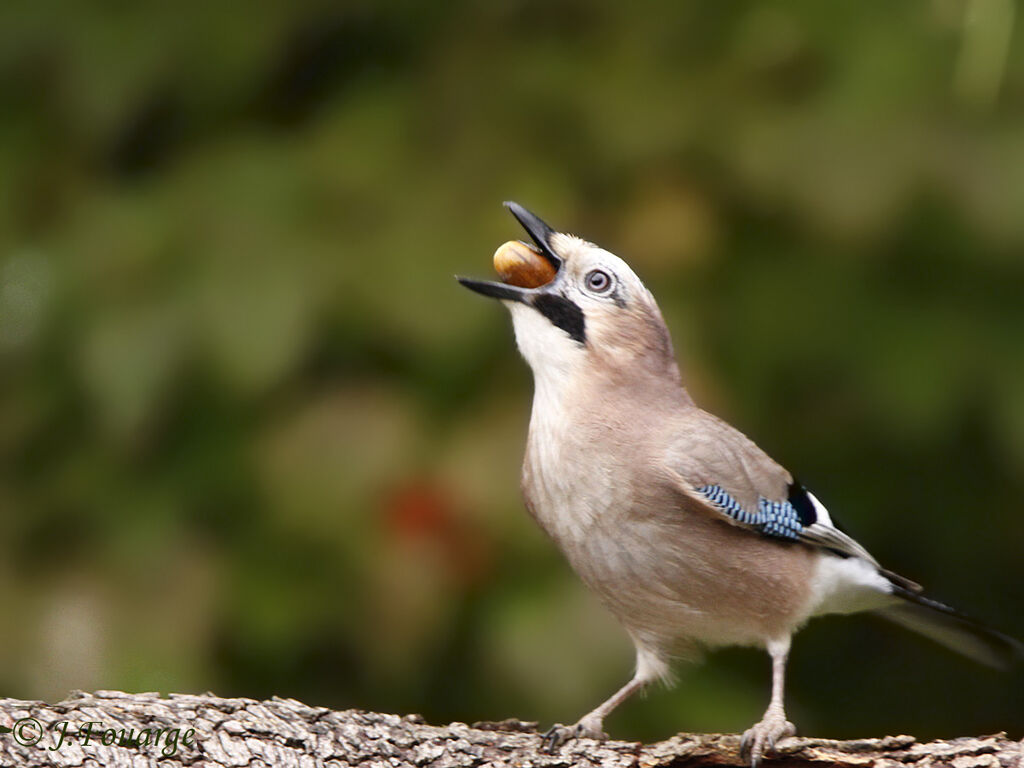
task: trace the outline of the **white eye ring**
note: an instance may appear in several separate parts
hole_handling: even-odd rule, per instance
[[[594,269],[587,273],[584,282],[585,286],[590,292],[600,295],[607,294],[614,287],[614,282],[611,276],[606,272],[600,269]]]

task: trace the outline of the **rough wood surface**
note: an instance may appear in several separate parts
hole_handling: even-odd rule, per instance
[[[436,768],[545,767],[668,768],[739,765],[736,735],[680,735],[648,746],[630,742],[581,740],[550,755],[539,751],[541,740],[531,722],[428,725],[417,715],[402,716],[353,710],[334,711],[287,699],[262,701],[194,695],[129,694],[103,690],[92,694],[78,693],[58,704],[0,698],[0,726],[14,729],[0,734],[0,765],[30,768],[37,766],[249,766],[364,766],[368,768]],[[798,738],[781,743],[779,756],[766,762],[767,766],[950,766],[954,768],[1024,768],[1024,745],[1001,734],[921,743],[909,736],[844,741]]]

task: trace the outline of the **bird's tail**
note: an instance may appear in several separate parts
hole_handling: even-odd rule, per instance
[[[983,625],[944,604],[924,597],[917,592],[893,583],[893,594],[902,599],[899,603],[876,611],[883,618],[919,633],[951,649],[986,665],[1003,668],[1024,660],[1024,644],[1011,637]]]

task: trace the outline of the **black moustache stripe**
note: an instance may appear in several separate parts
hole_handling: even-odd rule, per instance
[[[574,340],[581,344],[585,344],[586,339],[585,330],[585,320],[583,312],[574,302],[560,295],[543,293],[533,297],[532,306],[557,327],[563,330]]]

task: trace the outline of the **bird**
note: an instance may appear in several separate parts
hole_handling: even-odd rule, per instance
[[[751,646],[765,649],[771,658],[771,696],[763,718],[741,735],[740,756],[754,768],[796,729],[784,711],[784,677],[793,634],[814,616],[872,611],[987,665],[1006,667],[1024,657],[1024,645],[924,595],[921,585],[886,569],[836,522],[817,497],[738,429],[699,407],[684,386],[666,323],[651,292],[623,259],[582,238],[555,230],[518,203],[504,203],[533,242],[511,241],[494,255],[501,282],[455,277],[467,289],[502,302],[510,313],[517,347],[533,372],[534,391],[520,485],[527,510],[559,548],[575,572],[623,626],[636,648],[635,674],[624,686],[572,725],[554,725],[543,737],[548,752],[575,738],[605,739],[604,721],[615,708],[651,682],[670,679],[671,660],[701,647]]]

